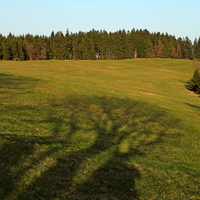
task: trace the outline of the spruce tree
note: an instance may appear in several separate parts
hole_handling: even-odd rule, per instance
[[[194,72],[193,77],[188,83],[189,83],[188,88],[193,91],[200,93],[200,73],[198,69],[197,68]]]
[[[9,46],[9,42],[8,44],[7,39],[5,39],[2,43],[2,48],[3,52],[2,50],[3,54],[3,59],[8,60],[12,59],[11,58],[10,50]]]
[[[199,59],[200,59],[200,37],[199,37],[196,47],[196,58]]]
[[[195,38],[193,45],[193,55],[195,59],[197,55],[197,47],[198,41],[197,43],[197,38]]]
[[[3,59],[3,50],[2,46],[3,38],[2,34],[0,34],[0,60]]]

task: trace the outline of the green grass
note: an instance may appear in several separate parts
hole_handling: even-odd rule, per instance
[[[0,199],[10,200],[49,199],[167,199],[200,199],[200,169],[199,165],[200,145],[200,101],[199,96],[186,89],[186,83],[193,75],[193,61],[162,59],[137,59],[122,61],[64,61],[0,62],[0,179]]]

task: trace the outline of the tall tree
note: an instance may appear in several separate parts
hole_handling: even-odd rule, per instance
[[[154,45],[154,52],[155,50],[156,57],[161,58],[163,53],[164,47],[164,45],[160,39],[159,38],[158,43],[157,41]]]
[[[200,59],[200,37],[199,37],[196,47],[195,54],[196,52],[196,58]]]
[[[182,49],[180,43],[178,43],[177,46],[177,57],[178,59],[182,59]]]
[[[123,55],[124,53],[123,57],[127,59],[131,58],[131,52],[130,43],[129,39],[130,33],[127,34],[125,30],[122,31],[121,43],[123,50]]]
[[[0,60],[3,59],[3,47],[2,49],[3,37],[1,33],[0,36]]]
[[[148,40],[148,46],[147,53],[146,57],[149,58],[154,58],[155,56],[155,54],[153,44],[151,40]]]
[[[2,42],[2,47],[3,59],[8,60],[10,60],[11,59],[10,46],[7,39],[5,38]]]
[[[78,43],[77,35],[78,34],[73,34],[72,37],[72,53],[71,51],[72,55],[72,56],[74,60],[79,59]]]

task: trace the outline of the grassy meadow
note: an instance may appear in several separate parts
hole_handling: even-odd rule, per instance
[[[0,62],[0,200],[30,200],[97,199],[101,200],[130,199],[200,199],[200,99],[198,95],[186,89],[186,82],[193,77],[194,65],[193,61],[185,60],[159,59],[134,59],[136,60],[78,61],[28,61],[22,62],[4,61]]]

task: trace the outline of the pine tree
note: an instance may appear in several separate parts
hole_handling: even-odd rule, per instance
[[[71,45],[71,41],[70,37],[69,30],[67,29],[64,40],[64,46],[65,52],[64,59],[70,59],[70,53]]]
[[[122,31],[121,43],[123,50],[123,57],[127,59],[131,58],[131,50],[130,46],[129,37],[130,34],[127,34],[125,30]]]
[[[134,54],[137,52],[136,43],[135,38],[136,40],[136,34],[135,29],[132,29],[130,35],[130,41],[129,39],[130,44],[131,54],[132,58],[135,58],[136,55]]]
[[[19,57],[20,61],[24,61],[25,57],[24,59],[24,53],[23,48],[21,43],[21,41],[19,46],[18,44],[19,53]]]
[[[161,58],[163,53],[164,47],[165,49],[164,45],[160,39],[159,38],[158,43],[157,41],[154,45],[154,49],[156,56],[156,57]]]
[[[178,43],[177,46],[177,57],[178,59],[182,59],[182,49],[180,43]]]
[[[193,77],[189,82],[188,88],[193,91],[200,93],[200,73],[198,69],[197,68],[194,72]]]
[[[92,39],[89,41],[90,46],[89,47],[89,59],[94,60],[96,55],[94,43]]]
[[[79,59],[78,43],[77,35],[78,34],[73,34],[72,37],[72,52],[71,50],[72,56],[74,60]]]
[[[194,58],[196,58],[197,50],[197,46],[198,42],[196,37],[193,44],[193,54]]]
[[[192,50],[192,43],[187,36],[183,41],[183,58],[188,59],[193,59]]]
[[[195,51],[196,55],[196,58],[199,59],[200,59],[200,37],[199,37],[196,47],[196,53]]]
[[[3,59],[8,60],[12,59],[11,58],[10,49],[9,44],[6,38],[4,41],[3,39],[2,45]]]
[[[118,59],[124,59],[123,47],[121,43],[121,41],[122,33],[120,29],[115,35],[115,39],[116,49],[116,55]]]
[[[0,34],[0,60],[3,59],[3,50],[2,46],[3,38],[2,34]]]
[[[145,57],[150,58],[154,58],[155,56],[155,54],[152,41],[150,40],[149,39],[148,43],[147,56]]]

